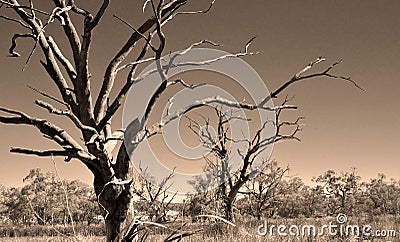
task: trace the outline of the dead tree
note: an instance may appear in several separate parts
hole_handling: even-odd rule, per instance
[[[233,211],[236,198],[245,184],[262,171],[263,167],[267,161],[263,157],[263,153],[268,147],[275,143],[285,140],[299,140],[297,134],[301,129],[301,125],[299,122],[304,118],[300,117],[291,122],[281,120],[281,115],[283,110],[295,109],[295,106],[288,105],[289,99],[286,98],[281,106],[275,108],[275,120],[268,120],[262,124],[261,128],[259,128],[251,138],[244,138],[241,140],[235,140],[230,135],[230,121],[237,119],[244,119],[235,115],[231,112],[224,112],[219,108],[215,108],[217,119],[217,123],[215,129],[217,134],[213,135],[210,128],[211,124],[208,118],[203,117],[204,123],[203,125],[192,118],[188,117],[189,123],[188,127],[199,137],[202,145],[209,149],[211,155],[205,155],[204,158],[208,161],[205,170],[213,170],[211,179],[216,180],[220,184],[216,190],[217,197],[222,200],[223,205],[222,207],[225,218],[229,221],[234,222],[234,216]],[[238,169],[234,172],[231,162],[231,156],[235,154],[239,154],[241,161]],[[234,142],[243,142],[246,146],[244,149],[232,150],[231,145]],[[265,136],[264,130],[269,125],[273,125],[276,127],[275,132],[269,136]],[[292,128],[291,132],[283,131],[287,127]],[[202,181],[196,182],[203,184],[208,182]]]
[[[165,47],[166,38],[162,28],[177,16],[204,13],[209,11],[214,2],[205,11],[182,12],[180,8],[190,0],[145,0],[143,8],[151,9],[151,16],[136,28],[120,18],[122,22],[130,27],[132,33],[112,58],[105,70],[99,93],[95,94],[92,88],[89,57],[94,32],[101,23],[105,13],[109,8],[110,0],[102,0],[97,11],[93,13],[79,7],[74,0],[54,0],[51,12],[39,9],[33,0],[26,1],[14,0],[0,0],[0,10],[8,15],[1,15],[1,19],[20,25],[26,32],[13,34],[9,51],[11,58],[22,56],[17,51],[17,42],[22,38],[32,39],[34,47],[28,57],[28,63],[33,53],[41,52],[42,58],[40,63],[52,82],[57,86],[59,98],[44,91],[35,90],[46,99],[54,103],[36,99],[35,104],[48,111],[52,115],[58,115],[69,119],[80,133],[82,137],[74,137],[64,128],[42,117],[35,117],[24,112],[0,106],[0,122],[7,124],[27,125],[37,129],[42,135],[58,144],[60,148],[55,150],[38,150],[27,148],[11,148],[10,152],[43,157],[54,156],[65,157],[65,161],[78,158],[94,175],[94,188],[104,212],[107,235],[107,241],[122,241],[137,225],[134,221],[132,194],[133,168],[129,155],[137,146],[121,144],[116,158],[111,154],[123,136],[121,132],[113,132],[111,120],[121,106],[129,90],[140,84],[135,73],[139,65],[151,61],[157,62],[157,70],[162,78],[158,89],[152,96],[142,117],[138,117],[131,125],[134,129],[133,140],[141,141],[158,133],[164,126],[193,109],[212,103],[224,104],[234,108],[241,108],[249,110],[268,109],[263,105],[273,98],[277,98],[290,85],[303,80],[322,76],[349,81],[356,85],[350,78],[335,75],[330,72],[339,62],[333,64],[321,72],[305,75],[311,68],[325,60],[320,57],[294,76],[261,102],[256,104],[226,100],[218,97],[210,97],[181,109],[162,118],[160,122],[148,123],[148,118],[159,97],[169,86],[177,84],[187,88],[194,88],[182,80],[171,80],[166,78],[164,65],[160,60]],[[46,29],[49,25],[58,25],[61,29],[61,36],[51,36]],[[122,70],[129,70],[125,77],[125,83],[118,91],[115,83],[116,77],[122,77]],[[209,40],[189,45],[182,53],[203,44],[213,44]],[[246,51],[232,55],[238,57],[255,54],[248,51],[247,44]],[[68,44],[64,46],[57,45],[65,36]],[[136,52],[135,61],[127,64],[127,57],[132,57]],[[114,99],[110,95],[112,90],[118,93]],[[75,23],[82,19],[79,28]],[[71,58],[63,53],[71,52]]]

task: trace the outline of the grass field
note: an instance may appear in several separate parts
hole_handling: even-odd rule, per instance
[[[91,242],[104,241],[104,237],[82,237],[77,239],[73,238],[57,237],[22,237],[10,238],[2,237],[0,240],[2,242],[73,242],[81,240],[79,241]]]
[[[259,226],[266,223],[263,221],[249,220],[236,222],[237,226],[235,227],[219,222],[190,223],[185,227],[185,231],[191,231],[201,229],[201,231],[189,237],[184,238],[180,241],[196,242],[217,241],[252,241],[250,242],[263,241],[275,242],[282,241],[302,241],[306,242],[351,241],[357,242],[366,241],[400,241],[400,218],[391,216],[373,217],[368,216],[364,217],[350,218],[344,225],[357,225],[361,228],[366,225],[371,226],[371,236],[358,238],[352,234],[348,236],[331,235],[326,228],[324,234],[315,236],[307,234],[301,234],[302,227],[307,226],[314,226],[317,230],[317,234],[323,226],[331,224],[339,226],[335,217],[330,217],[314,219],[310,218],[288,219],[271,219],[266,221],[268,229],[273,226],[273,234],[259,235],[257,231]],[[90,242],[99,241],[104,241],[104,237],[96,236],[81,236],[71,237],[58,236],[54,237],[4,237],[0,238],[0,242],[26,242],[30,241],[34,242],[51,241],[59,242],[68,241],[86,241]],[[150,228],[148,236],[145,241],[161,241],[169,235],[172,230],[156,228]],[[290,225],[294,228],[299,227],[299,235],[290,235],[289,230]],[[287,235],[279,235],[278,230],[278,226],[286,226],[286,231]],[[182,222],[174,222],[167,226],[172,229],[180,226]],[[379,237],[373,236],[378,230],[387,234],[385,237]]]

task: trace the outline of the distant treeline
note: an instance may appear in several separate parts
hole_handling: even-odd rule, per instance
[[[24,186],[16,188],[1,187],[0,200],[0,224],[22,224],[26,225],[33,224],[45,225],[66,224],[71,224],[71,219],[76,223],[84,222],[88,224],[97,222],[97,215],[100,213],[96,197],[92,188],[86,184],[76,180],[72,181],[66,180],[60,180],[54,173],[44,173],[39,168],[31,170],[29,174],[24,179]]]
[[[319,176],[312,179],[312,185],[307,185],[298,177],[286,177],[282,175],[286,170],[275,165],[275,168],[266,169],[268,172],[260,175],[246,184],[244,189],[240,191],[234,204],[234,212],[236,217],[247,216],[259,219],[263,219],[272,217],[289,218],[307,218],[331,216],[335,216],[339,213],[344,213],[349,216],[400,215],[400,181],[393,179],[387,179],[384,174],[378,174],[376,178],[372,178],[367,182],[363,182],[360,176],[356,174],[356,169],[351,169],[350,171],[338,173],[333,170],[329,170]],[[189,212],[192,214],[210,213],[224,215],[220,211],[224,210],[224,204],[219,197],[218,188],[217,190],[202,194],[192,196],[189,201]]]
[[[264,219],[268,217],[296,218],[303,217],[321,217],[344,213],[349,216],[356,215],[398,215],[400,211],[400,180],[386,179],[385,175],[381,174],[367,182],[361,182],[361,178],[354,169],[348,172],[336,173],[332,169],[313,179],[314,186],[307,185],[298,177],[288,178],[277,172],[262,175],[252,180],[240,192],[234,204],[234,212],[236,217],[253,217],[257,219]],[[52,173],[45,173],[38,169],[32,169],[24,179],[24,186],[17,188],[0,187],[0,226],[17,225],[42,225],[58,225],[71,226],[72,222],[76,225],[90,225],[102,222],[101,209],[98,204],[96,195],[91,187],[79,181],[60,180],[58,176]],[[200,214],[210,214],[223,216],[224,204],[218,197],[218,192],[209,191],[205,193],[188,196],[183,203],[170,203],[164,207],[166,216],[170,210],[179,212],[175,219],[183,214],[185,218],[179,219],[189,219]],[[143,218],[158,204],[154,201],[150,204],[139,197],[135,207]],[[272,169],[273,172],[281,169]]]

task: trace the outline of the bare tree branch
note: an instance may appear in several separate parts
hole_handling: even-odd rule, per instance
[[[36,104],[41,107],[47,109],[49,112],[50,113],[58,115],[66,116],[70,118],[72,120],[76,127],[83,131],[87,131],[92,132],[97,138],[99,134],[96,129],[90,126],[84,125],[81,122],[71,111],[72,110],[62,110],[54,108],[52,105],[44,101],[38,100],[36,100],[35,103]]]
[[[17,46],[17,42],[16,42],[18,38],[35,38],[34,35],[30,34],[14,34],[12,38],[12,43],[9,49],[10,58],[11,57],[19,57],[21,56],[17,51],[16,53],[15,49]]]
[[[137,65],[145,62],[155,60],[156,57],[152,57],[147,59],[142,60],[147,51],[148,44],[143,48],[136,61],[128,64],[121,67],[116,70],[117,72],[125,68],[132,67],[132,69],[129,74],[125,85],[121,89],[117,96],[108,109],[104,117],[97,126],[97,130],[101,130],[115,113],[118,110],[131,87],[139,82],[145,77],[153,73],[157,72],[157,70],[154,70],[146,74],[138,79],[134,79],[132,74],[135,69]],[[192,89],[204,84],[192,85],[188,85],[182,80],[179,79],[174,81],[160,85],[156,92],[154,94],[146,109],[147,110],[145,117],[147,117],[158,96],[160,96],[165,89],[162,89],[166,86],[173,85],[180,82],[184,87]],[[205,43],[210,44],[214,46],[220,46],[209,40],[203,40],[193,44],[179,54],[186,53],[193,48]],[[175,56],[171,58],[169,65],[171,65],[172,59],[176,58],[176,54]],[[166,71],[167,73],[168,69],[167,67]]]
[[[66,131],[44,119],[40,119],[32,117],[22,112],[2,107],[0,107],[0,112],[8,113],[14,116],[0,116],[0,122],[7,124],[24,124],[33,126],[37,128],[40,132],[53,140],[61,146],[65,150],[74,154],[74,157],[78,158],[92,169],[97,159],[97,158],[83,149]]]
[[[281,86],[273,92],[271,93],[270,97],[267,97],[264,101],[264,103],[268,102],[271,98],[277,98],[278,95],[285,90],[291,85],[295,83],[300,81],[317,77],[322,77],[324,76],[332,78],[339,79],[351,82],[351,83],[359,89],[364,91],[364,89],[358,85],[355,81],[348,77],[339,76],[334,74],[331,74],[330,71],[336,66],[342,62],[342,61],[335,62],[326,69],[324,71],[304,76],[303,74],[311,70],[312,67],[326,60],[326,59],[322,57],[318,57],[315,61],[312,62],[303,69],[294,75],[290,80],[286,82]]]
[[[33,87],[28,85],[27,87],[32,90],[47,98],[48,98],[58,103],[67,107],[69,107],[68,103],[66,103],[48,94],[37,89]]]
[[[71,80],[74,82],[75,78],[76,78],[77,74],[73,66],[68,59],[64,56],[54,40],[51,36],[48,36],[47,39],[50,46],[52,50],[56,57],[64,67],[68,74]]]
[[[176,13],[177,15],[180,14],[205,14],[209,12],[213,6],[216,1],[217,0],[213,0],[210,4],[207,9],[204,10],[194,11],[180,12]]]
[[[178,12],[172,14],[165,19],[165,22],[169,22],[170,21],[178,15],[183,15],[200,14],[205,14],[209,12],[212,8],[216,0],[213,0],[210,4],[208,8],[204,10],[194,11]]]
[[[51,49],[43,32],[43,27],[40,21],[36,19],[32,19],[27,12],[22,9],[24,8],[12,7],[15,11],[25,23],[32,27],[34,33],[33,33],[36,37],[46,59],[46,62],[41,61],[41,63],[45,68],[48,74],[52,79],[57,86],[64,101],[68,103],[75,112],[76,108],[76,104],[69,90],[68,91],[68,86],[64,78],[62,73],[59,68],[55,58]],[[10,0],[9,4],[16,6],[20,6],[16,0]],[[38,12],[35,8],[34,11]]]
[[[12,153],[16,153],[30,155],[35,155],[40,157],[59,156],[66,157],[70,155],[70,153],[64,150],[47,150],[41,151],[23,148],[13,147],[11,147],[10,152]]]
[[[110,1],[111,0],[103,0],[103,4],[101,6],[99,10],[93,19],[90,24],[92,29],[96,27],[100,21],[100,20],[106,11],[109,5]]]
[[[28,29],[31,30],[33,29],[31,27],[20,20],[19,20],[9,17],[2,15],[0,15],[0,18],[3,19],[13,22],[17,23],[23,27]]]
[[[117,73],[116,71],[122,62],[131,52],[136,43],[142,38],[142,34],[150,30],[158,21],[156,17],[154,17],[149,19],[138,28],[138,31],[135,31],[117,54],[109,64],[106,70],[102,86],[97,99],[95,107],[95,116],[97,121],[100,121],[104,116],[105,111],[110,92],[114,84],[114,81]],[[161,11],[161,16],[165,16],[171,13],[171,12],[185,4],[188,0],[175,0],[170,2],[163,7]]]
[[[142,8],[142,12],[145,12],[145,10],[147,6],[150,2],[150,0],[145,0],[145,1]]]
[[[145,34],[140,33],[136,28],[118,16],[117,15],[113,15],[113,17],[117,19],[126,25],[133,30],[133,31],[138,33],[146,42],[152,49],[154,51],[156,51],[156,48],[152,46],[151,42],[151,38],[150,37],[146,37]],[[122,69],[120,68],[119,68],[116,70],[117,72]],[[123,69],[126,67],[122,68]]]
[[[60,15],[64,20],[66,25],[62,25],[65,34],[70,44],[75,64],[76,68],[79,64],[79,57],[81,45],[79,36],[71,20],[67,11],[60,13]],[[66,8],[65,1],[61,0],[53,0],[56,6],[60,8]]]
[[[193,44],[186,49],[173,55],[174,56],[169,56],[169,60],[166,65],[162,66],[162,70],[166,70],[163,72],[167,73],[172,66],[178,68],[188,66],[203,66],[218,62],[225,59],[242,57],[246,56],[259,54],[261,52],[241,52],[234,54],[225,54],[212,59],[208,59],[203,61],[197,61],[189,62],[189,61],[181,63],[174,63],[174,61],[177,57],[185,54],[193,48],[205,43],[210,44],[214,46],[219,46],[219,45],[210,41],[206,40],[201,41]],[[154,69],[150,70],[135,79],[133,83],[137,84],[144,80],[147,77],[156,73],[163,74],[159,71],[159,67]],[[248,51],[248,47],[251,42],[247,42],[246,46],[246,50]],[[251,40],[255,40],[254,36]],[[159,84],[162,85],[163,83]],[[158,59],[154,58],[156,60]]]
[[[36,19],[36,15],[34,10],[33,7],[33,0],[29,0],[29,2],[31,13],[33,19]]]
[[[5,4],[7,6],[16,10],[21,10],[25,9],[32,10],[45,15],[50,16],[50,14],[42,10],[37,9],[33,8],[30,6],[23,6],[19,5],[19,3],[15,1],[8,1],[0,0],[0,3]]]
[[[224,105],[231,108],[239,108],[248,110],[252,110],[259,109],[267,111],[276,111],[284,109],[297,109],[297,106],[287,105],[272,107],[268,107],[250,104],[242,102],[233,101],[217,96],[211,97],[200,100],[195,101],[180,109],[167,116],[163,117],[160,121],[152,125],[148,130],[150,135],[154,132],[160,132],[161,128],[173,121],[179,118],[190,111],[204,106],[209,106],[213,104],[217,104]]]
[[[182,84],[184,87],[192,89],[205,84],[193,85],[187,85],[183,80],[179,80],[171,82],[167,80],[166,74],[172,65],[180,66],[178,65],[198,65],[200,66],[210,64],[228,58],[237,57],[256,54],[252,52],[248,52],[248,47],[255,38],[252,38],[246,45],[246,52],[242,53],[234,54],[229,54],[218,57],[213,59],[197,62],[186,62],[182,63],[174,64],[173,61],[177,56],[187,53],[191,49],[196,46],[206,43],[216,45],[215,43],[205,40],[195,43],[190,46],[185,50],[172,57],[169,63],[165,66],[161,66],[160,59],[161,53],[156,58],[157,68],[157,72],[161,75],[162,81],[158,88],[152,96],[148,104],[147,105],[146,110],[141,123],[144,126],[148,118],[152,109],[156,103],[157,100],[165,90],[166,90],[168,86],[176,84],[177,82]],[[182,110],[184,112],[179,115],[184,114],[194,108],[214,103],[220,102],[224,104],[243,108],[251,110],[257,109],[259,106],[242,103],[237,103],[218,97],[206,99],[199,101],[203,103],[203,105],[199,105],[199,102],[195,103],[189,104],[186,111]],[[163,36],[160,25],[158,24],[157,32],[161,32],[159,34],[161,43],[158,51],[162,51],[163,46],[162,42]],[[152,73],[156,70],[152,70],[140,77],[142,79],[151,73]]]
[[[170,57],[170,64],[177,56],[186,54],[189,50],[193,49],[193,48],[203,44],[209,44],[213,46],[222,46],[222,45],[215,43],[209,40],[202,40],[193,44],[183,51],[174,56]],[[149,58],[129,63],[122,66],[117,69],[117,72],[135,65],[144,63],[152,61],[156,60],[155,59],[155,57],[149,57]]]
[[[70,6],[72,11],[77,14],[81,15],[85,17],[87,17],[91,19],[93,18],[91,14],[87,11],[78,7],[75,2],[74,0],[69,0],[68,2],[68,6]],[[91,16],[88,16],[89,15]]]
[[[106,126],[109,121],[117,111],[122,104],[122,103],[131,87],[133,86],[134,80],[132,79],[133,73],[135,70],[138,64],[134,64],[128,76],[127,82],[125,84],[121,89],[117,96],[111,104],[106,111],[106,113],[102,119],[101,119],[96,127],[97,130],[100,131]],[[146,44],[143,48],[140,54],[138,55],[137,60],[141,60],[145,55],[148,49],[149,44]]]

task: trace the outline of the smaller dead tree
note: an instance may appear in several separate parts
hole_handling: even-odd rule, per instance
[[[234,223],[234,216],[233,214],[234,206],[237,196],[246,183],[256,176],[265,165],[266,161],[262,159],[263,152],[271,145],[280,141],[289,139],[300,140],[296,135],[301,129],[300,121],[304,118],[300,117],[293,122],[281,121],[280,118],[283,110],[297,109],[295,106],[288,105],[289,99],[286,97],[281,106],[276,107],[275,112],[275,120],[269,120],[263,123],[251,138],[244,138],[241,140],[234,140],[230,135],[230,121],[239,120],[250,122],[250,120],[243,118],[231,111],[226,112],[222,111],[222,106],[214,108],[217,117],[216,134],[212,134],[211,124],[209,119],[203,116],[204,126],[192,118],[188,117],[189,123],[188,127],[199,137],[200,143],[210,151],[209,154],[204,156],[207,162],[205,170],[212,170],[213,174],[210,180],[216,180],[220,184],[216,190],[216,198],[222,202],[221,208],[225,219]],[[240,166],[237,171],[232,171],[231,156],[237,153],[240,157]],[[275,126],[275,131],[271,136],[265,137],[264,130],[269,125]],[[243,143],[245,148],[236,150],[232,150],[231,143]],[[283,129],[292,128],[290,134],[285,134]],[[208,182],[198,180],[197,183],[206,183]]]

